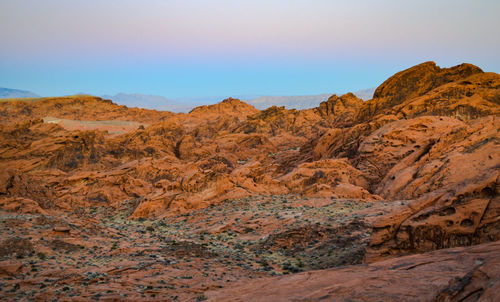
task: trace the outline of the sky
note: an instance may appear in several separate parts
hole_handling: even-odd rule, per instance
[[[160,95],[173,98],[207,96],[266,95],[302,95],[354,91],[377,86],[394,73],[430,59],[445,68],[465,62],[474,64],[486,71],[500,72],[500,1],[426,0],[413,1],[397,0],[357,0],[346,1],[324,0],[210,0],[0,0],[0,87],[30,90],[44,96],[66,95],[81,92],[97,95],[124,93],[139,93]]]

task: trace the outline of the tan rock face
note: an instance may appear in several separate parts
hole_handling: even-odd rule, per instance
[[[200,222],[186,228],[186,236],[197,237],[202,232],[219,235],[230,230],[238,233],[238,250],[252,250],[253,261],[275,262],[293,271],[372,261],[438,249],[474,245],[500,240],[500,130],[500,75],[493,73],[485,73],[473,65],[465,64],[450,68],[440,68],[430,61],[396,74],[378,88],[372,100],[364,102],[351,94],[330,97],[317,108],[298,111],[275,106],[262,111],[231,97],[218,104],[198,107],[186,115],[120,106],[96,97],[83,96],[0,102],[0,210],[7,215],[20,214],[29,221],[29,215],[73,215],[71,219],[91,219],[97,208],[103,217],[158,220],[183,221],[195,212]],[[239,206],[255,210],[251,202],[261,202],[261,197],[278,206],[273,215],[259,212],[260,217],[244,212],[199,214],[243,200]],[[260,258],[263,247],[296,259]],[[73,249],[76,243],[58,241],[52,246]],[[73,226],[69,233],[51,231],[50,236],[75,236]],[[294,224],[313,208],[320,210],[299,224]],[[276,199],[274,195],[292,196],[297,202],[288,206],[288,198]],[[18,267],[11,263],[5,263],[5,275]],[[210,227],[204,227],[201,221],[216,220]],[[291,254],[286,251],[299,244],[300,249]],[[339,220],[339,214],[348,215],[349,221]],[[353,261],[342,262],[339,255]],[[331,206],[338,201],[343,205],[338,207]],[[280,225],[286,225],[287,230],[279,230]]]
[[[433,62],[426,62],[395,74],[378,87],[374,93],[373,99],[365,103],[362,110],[358,113],[361,120],[366,120],[370,118],[405,101],[421,96],[442,85],[464,79],[472,75],[484,72],[479,68],[470,64],[463,64],[449,68],[440,68]]]
[[[499,110],[497,105],[500,104],[500,76],[495,73],[479,73],[438,87],[419,97],[408,99],[393,108],[389,111],[393,114],[406,119],[422,115],[449,116],[461,120],[470,120],[485,116],[492,115],[498,116]]]
[[[333,119],[336,126],[343,126],[352,125],[358,111],[363,105],[364,102],[353,94],[349,93],[340,97],[335,95],[331,96],[326,102],[322,102],[318,108],[316,109],[323,118],[329,118]]]
[[[356,169],[350,165],[347,159],[331,159],[329,160],[322,160],[311,163],[305,163],[300,165],[292,171],[281,178],[281,180],[290,191],[294,193],[304,193],[308,196],[318,194],[325,196],[332,196],[338,198],[356,198],[360,199],[371,200],[380,198],[371,194],[366,190],[369,188],[370,176]]]
[[[433,301],[460,301],[466,297],[473,297],[473,301],[496,301],[499,297],[497,290],[500,283],[499,258],[500,244],[497,242],[473,247],[442,250],[437,252],[400,258],[366,265],[302,273],[280,277],[268,278],[238,284],[229,289],[213,290],[207,293],[208,301],[262,301],[272,298],[273,301],[322,301],[326,300],[339,301],[386,301],[390,300]]]
[[[171,112],[161,112],[153,110],[134,108],[129,108],[112,103],[111,101],[92,96],[78,95],[79,96],[57,97],[51,97],[25,101],[21,99],[13,101],[0,102],[0,111],[3,112],[2,117],[2,123],[11,122],[16,122],[29,119],[35,119],[47,117],[52,117],[72,120],[93,121],[130,121],[143,122],[158,121],[173,115]]]
[[[400,172],[404,168],[415,167],[414,163],[431,154],[436,151],[437,147],[431,150],[437,142],[446,137],[446,133],[452,133],[455,137],[459,137],[465,134],[462,130],[467,126],[463,123],[453,118],[441,117],[420,117],[414,119],[397,121],[386,125],[375,131],[369,136],[362,140],[358,149],[359,154],[357,158],[359,168],[371,175],[379,177],[377,184],[380,184],[380,180],[385,177],[394,166],[399,165],[393,170]],[[396,176],[392,175],[388,181],[396,180]],[[398,178],[398,182],[406,176],[406,174]],[[437,144],[441,147],[449,145],[445,143],[443,144]],[[393,199],[397,196],[391,196]]]
[[[395,211],[389,217],[382,217],[374,222],[374,231],[366,258],[367,261],[374,261],[385,257],[389,257],[403,253],[419,252],[449,247],[464,246],[491,241],[500,240],[499,198],[498,183],[498,168],[479,175],[426,194],[419,198],[411,201],[408,205]]]
[[[390,124],[398,128],[393,128],[388,125],[380,129],[366,140],[367,144],[362,145],[367,152],[373,145],[372,139],[385,139],[386,143],[377,143],[378,154],[392,154],[383,158],[373,158],[373,153],[361,152],[361,164],[368,169],[377,169],[382,172],[382,179],[375,191],[390,199],[414,199],[425,193],[444,187],[453,186],[468,181],[472,183],[476,182],[475,178],[481,177],[486,173],[493,173],[498,170],[500,159],[498,148],[500,137],[498,130],[500,123],[499,118],[494,116],[478,119],[466,124],[455,119],[426,117]],[[401,144],[405,140],[409,141],[401,148],[393,148],[394,145]],[[369,163],[375,163],[372,167]],[[404,133],[403,138],[399,135]],[[392,165],[387,161],[392,161]]]

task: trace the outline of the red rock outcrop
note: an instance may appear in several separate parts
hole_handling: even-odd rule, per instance
[[[82,280],[82,273],[94,275],[95,262],[102,266],[104,259],[127,270],[137,270],[136,280],[152,280],[147,287],[130,281],[120,268],[101,269],[120,278],[112,287],[130,296],[105,292],[108,300],[147,299],[155,300],[208,298],[200,294],[226,282],[249,278],[366,262],[363,266],[305,273],[252,282],[227,291],[209,292],[214,299],[235,300],[235,295],[244,300],[273,297],[277,300],[357,299],[362,300],[412,299],[455,301],[495,298],[498,287],[498,243],[500,239],[500,75],[466,64],[444,69],[429,61],[396,74],[378,88],[372,100],[364,102],[353,95],[332,96],[317,108],[298,111],[275,106],[262,111],[231,97],[218,104],[198,107],[186,115],[127,107],[92,96],[79,96],[0,102],[0,227],[8,237],[0,243],[0,294],[13,299],[24,297],[19,286],[31,290],[49,276],[59,276],[57,280],[71,280],[61,289],[38,292],[37,299],[53,300],[64,292],[81,294],[82,301],[102,296],[102,284]],[[46,265],[45,252],[58,261],[60,270],[44,267],[43,276],[37,273],[36,258]],[[434,250],[479,244],[483,245],[373,263],[380,260]],[[161,283],[164,274],[187,283],[173,289]],[[155,222],[136,235],[136,224],[147,219]],[[218,272],[199,272],[209,262]],[[223,269],[232,260],[239,268]],[[176,261],[182,261],[182,269],[172,270]],[[67,258],[66,252],[78,255],[79,259]],[[80,284],[79,289],[68,288],[68,284]],[[10,291],[2,291],[3,284],[8,284]],[[99,246],[107,246],[96,255]],[[134,288],[142,286],[140,295]]]
[[[411,208],[393,214],[399,219],[389,223],[377,222],[370,254],[373,259],[384,254],[410,253],[419,244],[422,250],[468,244],[473,241],[450,239],[449,244],[443,242],[452,236],[470,236],[470,229],[455,227],[467,218],[473,222],[474,236],[481,230],[495,238],[495,224],[489,217],[495,217],[495,203],[498,193],[496,176],[499,168],[498,146],[500,75],[493,73],[485,73],[473,65],[465,64],[450,68],[440,68],[430,61],[396,74],[378,88],[372,100],[364,102],[351,94],[331,97],[317,108],[298,111],[275,106],[262,111],[231,97],[218,104],[198,107],[186,115],[124,107],[92,96],[76,96],[0,103],[0,172],[0,193],[5,200],[29,203],[31,208],[68,210],[102,204],[116,209],[127,201],[137,200],[137,205],[130,217],[161,217],[205,207],[229,199],[262,194],[297,194],[303,196],[359,199],[367,201],[380,200],[412,200]],[[474,196],[472,206],[454,208],[460,217],[416,224],[412,217],[431,211],[438,212],[457,196],[459,191],[465,196]],[[442,235],[424,236],[426,243],[419,243],[415,234],[406,231],[415,228],[427,234],[438,227]],[[484,179],[488,179],[489,195],[481,193]],[[486,220],[471,218],[472,212],[482,215]],[[50,123],[49,116],[67,123]],[[474,243],[491,240],[486,235]],[[89,124],[96,125],[95,130],[86,128]]]
[[[19,99],[8,101],[0,102],[0,117],[2,123],[13,122],[17,122],[29,119],[38,119],[46,117],[53,117],[73,120],[108,121],[112,120],[121,121],[133,121],[146,123],[157,122],[173,115],[172,113],[153,110],[134,108],[129,108],[115,104],[111,101],[97,97],[85,95],[75,95],[77,96],[57,97],[51,97],[25,100]]]
[[[464,248],[446,249],[426,254],[403,257],[366,265],[300,273],[286,276],[262,279],[233,285],[230,289],[213,290],[207,293],[208,301],[262,301],[266,300],[283,301],[387,301],[395,300],[402,301],[467,301],[497,301],[500,297],[498,290],[500,286],[500,241],[487,244]]]
[[[320,103],[319,107],[316,109],[322,118],[327,119],[333,119],[334,121],[333,125],[337,127],[342,126],[351,126],[354,122],[356,115],[364,103],[362,99],[357,98],[353,93],[349,93],[339,97],[335,95],[332,96],[325,102]]]
[[[500,76],[495,73],[479,73],[438,87],[418,97],[405,99],[405,101],[391,108],[389,112],[401,118],[407,119],[425,115],[444,116],[449,116],[461,120],[468,120],[491,115],[496,115],[500,114],[498,106],[500,103]]]
[[[359,113],[358,118],[361,120],[367,120],[407,100],[421,96],[442,85],[452,82],[462,80],[472,75],[484,72],[479,68],[470,64],[463,64],[449,68],[441,68],[433,62],[426,62],[397,73],[388,79],[375,90],[373,99],[365,103]]]

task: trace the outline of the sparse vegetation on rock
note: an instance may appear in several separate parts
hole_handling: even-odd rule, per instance
[[[378,87],[372,100],[364,102],[352,94],[331,97],[315,109],[291,110],[275,106],[262,111],[231,97],[218,104],[198,107],[185,115],[119,106],[97,97],[81,96],[4,101],[0,105],[0,297],[9,300],[119,300],[178,301],[230,300],[231,295],[258,299],[267,295],[313,301],[348,296],[354,300],[380,300],[371,290],[378,289],[386,298],[449,301],[495,297],[499,285],[498,242],[500,238],[499,172],[500,168],[500,76],[467,64],[442,69],[429,61],[396,74]],[[413,290],[430,289],[421,298]],[[428,280],[437,280],[431,289]]]

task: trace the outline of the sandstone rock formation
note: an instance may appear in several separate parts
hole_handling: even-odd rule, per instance
[[[433,62],[426,62],[395,74],[378,87],[374,93],[373,99],[365,103],[362,109],[359,113],[359,118],[365,120],[382,113],[386,110],[391,108],[403,102],[426,94],[438,87],[448,83],[462,80],[472,75],[482,73],[482,69],[470,64],[463,64],[449,68],[440,68]]]
[[[412,301],[497,301],[500,282],[500,243],[496,242],[472,247],[451,249],[425,254],[398,258],[366,265],[335,269],[308,272],[287,276],[241,283],[236,285],[230,289],[210,291],[207,295],[210,301],[262,301],[266,300],[281,301]]]
[[[261,261],[265,270],[271,270],[270,259],[281,264],[281,271],[289,272],[374,261],[440,249],[481,244],[488,249],[497,245],[486,243],[500,240],[500,75],[484,72],[469,63],[442,69],[430,61],[395,74],[376,89],[373,99],[365,102],[351,94],[330,97],[314,109],[298,110],[273,107],[261,111],[232,97],[214,105],[197,107],[187,114],[128,108],[93,96],[77,96],[0,102],[0,212],[35,216],[82,215],[88,220],[98,208],[103,217],[122,217],[134,222],[142,219],[182,221],[191,215],[231,205],[236,200],[252,200],[264,208],[261,198],[280,205],[274,216],[263,214],[259,218],[236,210],[222,221],[209,227],[195,223],[197,228],[187,228],[189,236],[215,235],[230,230],[238,236],[238,250],[248,250],[255,261]],[[305,219],[303,225],[293,225],[305,213],[317,208],[326,210]],[[263,248],[282,255],[271,259],[261,257]],[[291,196],[299,201],[293,206],[288,203],[288,198],[280,199],[274,196]],[[336,219],[338,213],[350,215],[350,222]],[[18,267],[9,262],[4,265],[8,273]],[[343,205],[330,212],[328,208],[337,201]],[[458,292],[438,299],[462,297]],[[251,204],[245,201],[241,207],[252,208]],[[485,298],[492,293],[483,287]],[[279,225],[286,225],[289,230],[280,230]],[[350,273],[338,270],[338,276]],[[69,245],[55,243],[56,248]]]

